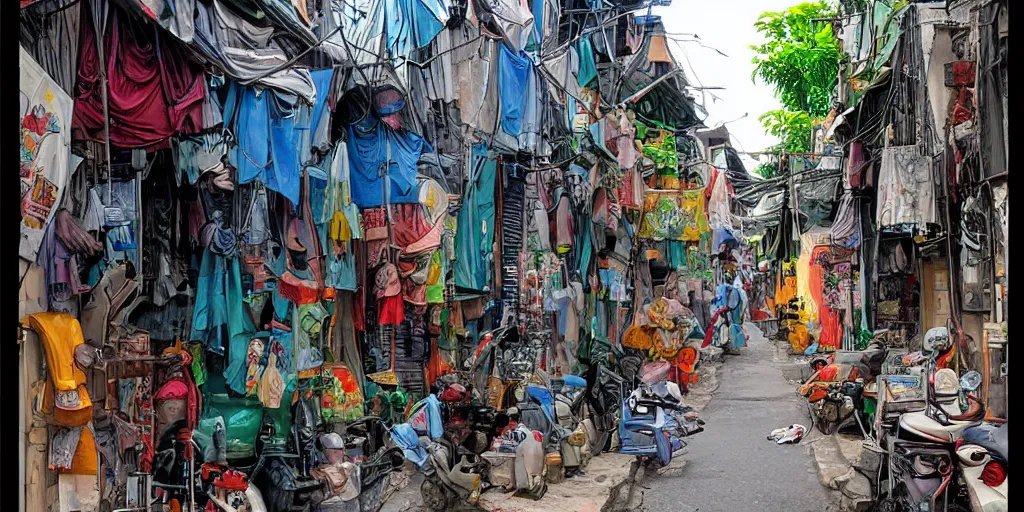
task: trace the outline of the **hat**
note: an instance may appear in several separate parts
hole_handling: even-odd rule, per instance
[[[320,435],[320,442],[325,449],[344,449],[345,445],[341,436],[335,432]]]
[[[80,368],[84,369],[92,367],[96,361],[96,349],[90,345],[83,343],[75,347],[74,352],[74,360]]]

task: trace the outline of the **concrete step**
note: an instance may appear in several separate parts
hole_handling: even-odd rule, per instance
[[[823,436],[816,430],[812,430],[813,439],[808,440],[814,460],[815,467],[820,478],[822,485],[834,489],[838,489],[836,479],[845,475],[851,470],[851,465],[845,457],[841,448],[834,436]]]
[[[779,364],[779,367],[782,372],[784,378],[788,381],[792,382],[794,381],[802,383],[806,381],[810,376],[811,372],[808,364],[801,362],[787,362]]]

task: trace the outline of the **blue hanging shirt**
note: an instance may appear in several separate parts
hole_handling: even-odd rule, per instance
[[[349,128],[348,148],[351,170],[350,175],[352,202],[361,208],[376,207],[385,204],[385,200],[390,203],[418,203],[417,164],[422,153],[433,152],[432,147],[419,135],[407,131],[397,132],[370,115],[362,122]],[[391,180],[383,180],[386,174]]]
[[[526,92],[533,72],[532,62],[522,53],[516,54],[507,46],[502,44],[499,59],[499,92],[501,103],[501,123],[502,129],[506,134],[516,137],[521,133],[525,102],[527,96]]]

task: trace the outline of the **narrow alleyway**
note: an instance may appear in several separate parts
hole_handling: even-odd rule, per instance
[[[705,432],[693,437],[685,456],[686,464],[680,473],[653,477],[644,484],[643,509],[647,511],[710,512],[740,512],[760,510],[795,512],[822,512],[830,502],[827,490],[819,483],[807,445],[777,445],[765,438],[772,429],[796,423],[810,426],[801,399],[783,376],[780,362],[774,359],[775,347],[763,337],[757,337],[737,356],[729,356],[718,371],[718,389],[701,416],[707,423]]]

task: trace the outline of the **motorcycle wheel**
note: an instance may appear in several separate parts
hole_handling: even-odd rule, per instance
[[[423,500],[424,506],[427,510],[434,511],[441,511],[450,509],[449,504],[451,500],[448,492],[443,485],[428,478],[423,481],[420,489]]]

